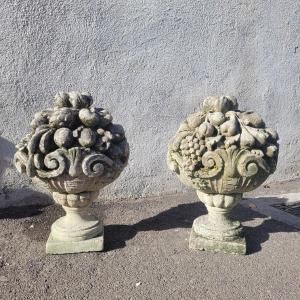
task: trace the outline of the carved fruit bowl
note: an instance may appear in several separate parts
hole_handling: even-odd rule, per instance
[[[93,100],[91,96],[86,93],[72,92],[68,93],[60,92],[55,97],[54,101],[55,105],[53,109],[48,109],[36,114],[31,124],[32,130],[17,146],[17,151],[14,159],[16,167],[19,172],[27,174],[36,183],[43,186],[51,192],[55,201],[66,209],[67,215],[53,224],[52,233],[56,232],[56,238],[66,240],[77,240],[90,238],[91,234],[80,234],[78,228],[71,234],[72,228],[76,222],[86,231],[84,223],[87,219],[87,213],[82,211],[98,196],[98,191],[115,180],[127,164],[129,153],[129,149],[122,126],[113,124],[111,114],[104,109],[91,107]],[[99,233],[103,229],[98,220],[93,219]],[[77,211],[77,218],[73,217]],[[69,216],[72,210],[72,217]],[[57,228],[58,224],[61,228]],[[56,225],[56,230],[53,229]]]
[[[253,112],[246,112],[238,111],[236,99],[232,97],[211,97],[205,100],[201,111],[189,116],[179,129],[169,145],[168,156],[169,167],[178,174],[180,179],[185,183],[203,192],[213,194],[227,194],[248,192],[261,185],[276,168],[278,153],[278,135],[274,129],[266,128],[264,123],[260,116]]]
[[[204,100],[201,110],[189,116],[181,125],[175,136],[171,139],[168,149],[168,164],[171,170],[175,171],[182,182],[187,185],[196,189],[200,200],[204,202],[210,214],[220,213],[227,214],[233,206],[241,200],[243,192],[248,192],[258,187],[275,171],[278,157],[278,134],[274,129],[266,127],[265,123],[259,115],[251,111],[239,111],[236,98],[228,96],[220,97],[209,97]],[[216,225],[210,217],[211,229]],[[223,225],[230,224],[223,219]]]

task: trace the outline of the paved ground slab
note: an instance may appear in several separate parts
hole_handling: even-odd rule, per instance
[[[95,202],[94,211],[99,215],[104,213],[105,231],[105,252],[61,255],[45,255],[45,246],[52,223],[63,214],[62,208],[53,205],[10,208],[0,210],[0,299],[178,299],[287,299],[300,299],[300,240],[299,229],[271,219],[249,208],[240,205],[235,208],[233,214],[239,217],[245,227],[247,238],[248,256],[237,256],[189,250],[188,241],[193,219],[206,212],[204,206],[198,201],[195,193],[190,194],[160,198],[146,199],[100,204]]]

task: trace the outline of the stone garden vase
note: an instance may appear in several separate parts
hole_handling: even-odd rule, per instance
[[[208,214],[195,219],[193,225],[189,243],[190,248],[195,249],[238,254],[246,254],[246,243],[242,227],[239,221],[232,220],[229,215],[232,208],[243,198],[243,193],[253,190],[263,183],[276,169],[278,154],[278,134],[274,129],[266,127],[265,123],[259,115],[251,111],[239,111],[236,98],[228,96],[220,97],[209,97],[204,100],[202,107],[199,111],[189,116],[181,125],[175,136],[171,139],[168,149],[168,165],[171,170],[176,172],[180,180],[185,184],[196,189],[198,197],[206,206]]]
[[[112,182],[118,177],[127,164],[129,153],[129,149],[122,126],[113,124],[111,114],[104,109],[91,107],[93,100],[88,93],[71,92],[69,93],[61,92],[55,96],[53,109],[47,109],[36,114],[31,124],[31,131],[17,146],[17,151],[14,158],[15,165],[18,171],[27,174],[33,182],[46,188],[52,195],[55,202],[64,208],[66,215],[54,222],[51,228],[51,233],[46,245],[46,252],[52,254],[74,253],[78,252],[99,251],[103,250],[104,244],[103,238],[104,231],[102,222],[90,212],[89,207],[97,197],[100,189]]]

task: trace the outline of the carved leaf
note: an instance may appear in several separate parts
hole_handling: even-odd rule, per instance
[[[54,131],[53,129],[46,131],[41,137],[40,141],[39,142],[39,150],[43,153],[45,154],[50,152],[55,149],[55,145],[53,141]]]
[[[28,143],[27,148],[28,148],[28,152],[33,154],[34,153],[35,153],[39,145],[40,141],[41,138],[44,133],[48,131],[48,129],[45,129],[45,128],[38,131],[36,131],[34,135],[33,135]]]
[[[14,163],[19,173],[24,174],[22,173],[26,173],[26,167],[28,159],[28,155],[22,151],[17,151],[14,156]]]

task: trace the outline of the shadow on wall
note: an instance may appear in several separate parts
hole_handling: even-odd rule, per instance
[[[13,158],[15,151],[15,147],[13,143],[12,143],[8,140],[7,139],[0,136],[0,204],[5,201],[7,197],[7,193],[6,188],[3,183],[3,178],[5,174],[6,169],[12,167],[13,163]]]
[[[32,189],[25,186],[26,187],[15,189],[11,189],[4,185],[4,177],[8,168],[14,168],[13,163],[13,157],[15,153],[16,149],[14,144],[5,138],[0,136],[0,208],[11,206],[36,205],[46,205],[51,203],[50,197],[46,194]]]
[[[10,167],[12,167],[13,162],[12,162],[15,151],[15,147],[13,143],[12,143],[8,140],[0,136],[0,183],[2,188],[3,186],[3,177],[6,169]]]

